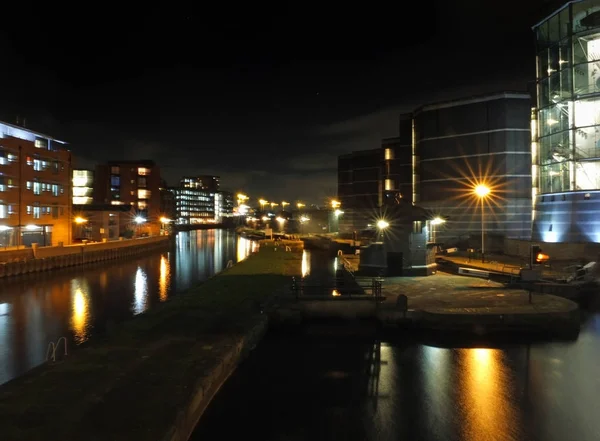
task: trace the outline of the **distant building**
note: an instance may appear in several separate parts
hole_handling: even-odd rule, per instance
[[[412,157],[411,136],[407,139],[401,138],[383,139],[381,148],[353,152],[349,154],[343,155],[338,158],[338,199],[341,204],[340,209],[343,213],[336,217],[339,224],[339,232],[356,231],[372,227],[377,220],[380,207],[397,203],[399,199],[412,201]]]
[[[77,169],[73,171],[72,183],[73,189],[73,205],[88,205],[93,203],[93,193],[94,173],[90,170]]]
[[[204,179],[207,177],[185,177],[181,179],[179,186],[172,189],[175,196],[176,212],[176,223],[182,225],[207,224],[216,223],[215,202],[215,195],[217,191],[213,189],[218,187],[218,178]]]
[[[163,216],[169,219],[174,221],[177,215],[175,195],[172,189],[168,188],[166,182],[162,179],[160,190],[160,211]]]
[[[534,241],[555,242],[600,242],[600,72],[598,65],[600,50],[600,0],[588,1],[571,1],[534,26],[537,43],[537,107],[534,111],[532,125],[534,132],[532,147],[533,155],[533,171],[534,219],[532,237]]]
[[[36,243],[41,246],[56,245],[60,243],[69,244],[71,239],[71,154],[66,148],[64,142],[19,126],[0,122],[0,246],[30,245]]]
[[[235,204],[234,197],[233,193],[228,191],[218,191],[215,195],[215,214],[217,223],[223,223],[229,218],[233,217],[234,213],[234,208]]]
[[[208,191],[215,193],[219,190],[220,185],[219,183],[220,179],[218,176],[204,175],[189,177],[183,177],[180,182],[188,184],[190,188],[195,188]]]
[[[152,160],[142,160],[138,161],[113,161],[96,167],[94,183],[94,204],[128,205],[133,208],[136,217],[142,220],[149,234],[159,234],[161,226],[159,219],[163,216],[161,212],[161,199],[160,195],[161,179],[159,167]]]

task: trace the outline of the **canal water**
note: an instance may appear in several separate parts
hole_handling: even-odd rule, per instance
[[[380,335],[373,325],[310,324],[291,333],[271,332],[223,386],[201,419],[192,437],[194,441],[209,439],[314,440],[382,440],[541,441],[600,441],[600,314],[588,314],[577,341],[541,343],[525,340],[488,343],[444,340],[443,344],[430,335],[403,333]],[[316,262],[303,261],[303,273],[307,275]]]
[[[63,337],[67,340],[69,350],[112,327],[165,301],[172,296],[197,284],[226,268],[229,261],[237,262],[247,257],[256,246],[253,242],[237,237],[234,232],[226,230],[198,230],[178,234],[171,248],[162,252],[153,252],[147,256],[43,273],[33,274],[0,280],[0,384],[18,376],[45,361],[49,344]]]

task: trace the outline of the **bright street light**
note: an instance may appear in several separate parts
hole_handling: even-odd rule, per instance
[[[76,216],[74,220],[76,224],[82,224],[87,222],[87,219],[83,218],[84,217]]]
[[[172,222],[170,221],[172,220],[168,218],[163,216],[163,217],[160,218],[160,222],[164,224]]]
[[[261,209],[264,209],[264,206],[269,202],[264,199],[259,199],[259,203],[261,207]]]
[[[478,185],[474,188],[474,192],[477,196],[481,198],[485,198],[491,191],[491,190],[488,186],[481,184],[479,185]]]
[[[379,220],[378,222],[377,220],[377,227],[382,230],[388,227],[389,227],[389,223],[387,221],[383,220]]]
[[[332,208],[334,208],[335,209],[340,207],[341,205],[341,203],[340,202],[336,200],[332,200],[331,203]]]
[[[485,230],[484,225],[485,227],[484,220],[484,201],[487,196],[491,193],[491,189],[487,186],[483,184],[479,184],[473,190],[475,195],[480,198],[481,204],[481,255],[482,263],[486,262],[484,257],[485,251]]]
[[[439,217],[436,217],[430,221],[431,225],[440,225],[446,222],[445,220]]]
[[[343,214],[345,213],[341,210],[337,209],[334,211],[334,215],[337,217],[338,217]]]
[[[307,222],[311,219],[309,217],[305,216],[301,216],[300,218],[300,222],[303,223]]]
[[[285,222],[285,218],[279,217],[277,217],[276,220],[281,224],[283,224]]]
[[[286,205],[290,205],[288,202],[284,201],[281,202],[282,208],[282,209],[286,209],[285,208]]]
[[[145,222],[147,220],[141,216],[136,216],[134,219],[135,223],[140,224]]]
[[[300,209],[306,206],[305,205],[305,204],[300,202],[297,203],[297,208]]]

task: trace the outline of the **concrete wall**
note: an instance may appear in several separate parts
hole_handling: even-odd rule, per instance
[[[170,242],[170,238],[162,236],[94,244],[86,245],[75,245],[63,247],[46,247],[21,250],[31,253],[28,259],[11,260],[0,263],[0,277],[12,276],[44,271],[48,271],[60,268],[105,261],[146,254],[153,251],[165,248]],[[11,251],[6,253],[15,253]]]
[[[16,250],[10,250],[0,251],[0,263],[7,262],[27,260],[34,258],[33,251],[30,247],[25,249]]]

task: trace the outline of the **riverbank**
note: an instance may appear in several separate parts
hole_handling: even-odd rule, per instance
[[[45,271],[128,257],[145,253],[168,246],[171,242],[171,236],[154,236],[145,238],[127,239],[115,241],[63,246],[38,247],[6,251],[0,251],[0,278]]]
[[[4,438],[12,440],[139,440],[186,439],[186,429],[191,430],[199,413],[246,352],[255,345],[266,328],[266,318],[258,313],[261,305],[273,292],[284,289],[291,277],[300,274],[300,254],[261,247],[261,251],[184,294],[180,295],[121,326],[103,340],[97,340],[61,361],[40,367],[0,388],[0,422]]]

